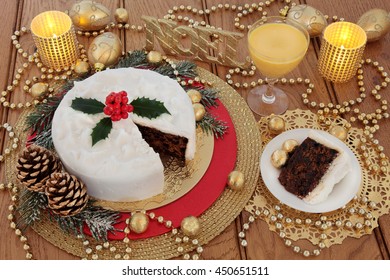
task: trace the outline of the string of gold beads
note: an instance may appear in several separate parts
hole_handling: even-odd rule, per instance
[[[5,124],[0,125],[0,130],[1,128],[5,129],[8,134],[9,140],[12,143],[11,146],[4,149],[4,154],[0,154],[0,163],[2,163],[5,159],[5,157],[10,155],[12,151],[17,149],[19,144],[19,138],[16,136],[14,130],[13,132],[13,127],[9,124],[7,123],[3,123]]]
[[[349,208],[345,206],[341,209],[350,216],[355,215],[360,219],[354,223],[350,219],[343,221],[339,219],[331,220],[325,215],[320,215],[316,221],[309,218],[303,219],[297,217],[294,218],[283,215],[281,206],[275,205],[271,215],[271,210],[265,208],[261,210],[257,209],[248,217],[248,221],[242,225],[242,230],[237,234],[240,239],[240,245],[244,247],[248,245],[246,238],[246,233],[249,229],[251,224],[255,222],[260,217],[268,218],[270,222],[274,225],[277,233],[283,239],[286,246],[291,248],[296,253],[300,253],[305,257],[316,256],[320,255],[322,249],[327,248],[326,243],[330,236],[326,233],[333,228],[341,228],[352,231],[364,231],[367,229],[372,230],[372,226],[373,216],[370,210],[374,210],[378,207],[375,202],[371,201],[366,197],[361,197],[355,196],[353,199],[353,203]],[[313,227],[319,230],[319,236],[318,247],[312,250],[304,249],[299,246],[294,244],[292,240],[288,238],[288,234],[284,230],[284,226],[292,226],[290,225]]]
[[[146,26],[141,25],[137,25],[126,23],[119,23],[111,22],[103,28],[97,31],[86,31],[78,30],[77,29],[76,34],[80,36],[91,37],[95,37],[99,35],[109,31],[116,28],[117,29],[122,30],[130,30],[140,32],[144,31],[145,27]]]
[[[234,19],[234,27],[239,30],[242,31],[250,29],[251,25],[245,25],[241,23],[241,19],[245,17],[254,13],[261,13],[261,17],[266,17],[269,13],[266,11],[264,11],[266,7],[270,7],[276,0],[267,0],[267,1],[249,4],[248,3],[239,5],[226,3],[224,4],[220,3],[212,6],[208,9],[203,9],[205,10],[195,8],[189,5],[185,6],[186,5],[173,6],[171,10],[170,8],[164,18],[172,21],[183,22],[190,27],[203,26],[207,28],[212,28],[220,30],[222,27],[216,27],[212,25],[207,24],[205,20],[198,21],[191,18],[188,16],[178,15],[176,14],[186,12],[191,13],[195,16],[209,15],[214,12],[225,10],[228,11],[236,12]],[[286,15],[289,8],[298,5],[290,0],[284,0],[285,5],[283,9],[281,9],[280,14]],[[324,15],[325,19],[334,21],[344,21],[344,18],[339,18],[335,16]],[[260,17],[257,15],[258,19]]]
[[[23,249],[25,252],[25,257],[28,261],[29,260],[33,259],[33,257],[29,243],[27,238],[23,233],[23,232],[18,226],[16,222],[15,217],[16,206],[18,202],[19,198],[19,188],[12,183],[8,183],[6,186],[4,183],[0,184],[0,190],[8,189],[8,190],[11,194],[11,203],[8,208],[9,212],[7,218],[9,221],[9,225],[10,227],[23,245]]]

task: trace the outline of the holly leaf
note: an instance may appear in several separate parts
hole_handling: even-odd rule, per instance
[[[93,146],[98,142],[101,140],[102,140],[106,139],[110,132],[112,128],[112,121],[110,117],[106,117],[99,121],[95,127],[93,129],[91,134],[92,138],[92,146]]]
[[[134,100],[130,103],[134,108],[133,113],[136,114],[141,117],[145,117],[151,119],[152,119],[156,118],[165,113],[170,114],[170,113],[166,108],[162,102],[155,99],[152,100],[148,98],[142,97]]]
[[[84,113],[91,114],[95,114],[102,113],[105,106],[103,103],[95,99],[86,99],[78,97],[72,101],[71,107],[75,110],[80,111]]]

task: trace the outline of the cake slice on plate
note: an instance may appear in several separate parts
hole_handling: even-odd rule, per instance
[[[282,168],[278,179],[286,190],[302,199],[309,204],[316,204],[326,200],[336,184],[342,180],[351,169],[349,157],[345,152],[328,140],[324,138],[321,134],[311,131],[308,136],[292,153],[286,163]]]

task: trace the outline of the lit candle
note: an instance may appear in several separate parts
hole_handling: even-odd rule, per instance
[[[59,11],[48,11],[38,15],[31,21],[31,29],[34,41],[43,64],[54,69],[64,69],[64,68],[72,65],[78,58],[78,44],[74,29],[70,17],[64,13]]]
[[[318,67],[320,74],[325,78],[333,82],[345,82],[351,79],[355,75],[364,51],[365,46],[367,39],[366,34],[360,26],[349,22],[338,22],[329,25],[324,31],[319,58]]]

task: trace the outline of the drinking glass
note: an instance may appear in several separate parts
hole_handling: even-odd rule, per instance
[[[287,110],[289,102],[288,98],[285,92],[273,85],[277,79],[292,71],[302,60],[308,48],[310,42],[310,38],[306,29],[300,24],[293,20],[278,16],[272,16],[263,18],[255,22],[248,31],[248,49],[253,62],[257,68],[265,77],[266,84],[253,89],[248,93],[247,102],[250,108],[257,114],[264,116],[272,114],[282,114]]]

